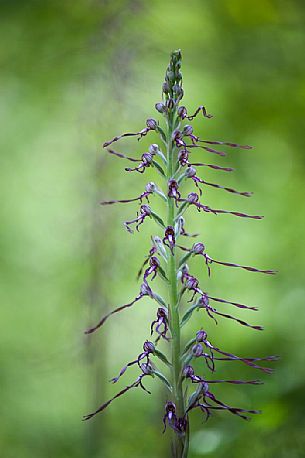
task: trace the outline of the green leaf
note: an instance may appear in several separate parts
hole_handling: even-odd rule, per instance
[[[188,410],[192,405],[194,405],[196,401],[200,398],[202,390],[202,388],[201,384],[199,384],[196,391],[191,394],[188,400],[187,407]]]
[[[167,306],[163,298],[156,293],[154,293],[154,298],[161,306],[166,308],[167,310]]]
[[[182,318],[180,323],[180,327],[182,327],[188,322],[192,315],[195,309],[198,307],[196,303],[195,305],[193,305],[187,310]]]
[[[161,139],[165,142],[167,141],[166,138],[166,136],[164,132],[161,127],[158,126],[156,129],[156,130],[160,135]]]
[[[179,263],[179,269],[184,263],[185,265],[185,262],[194,254],[191,252],[186,253],[180,260]]]
[[[154,375],[155,375],[166,385],[170,392],[172,392],[172,387],[170,383],[166,377],[160,372],[156,370],[154,370]]]
[[[165,272],[161,266],[159,266],[158,269],[158,273],[163,280],[168,283],[169,281],[165,273]]]
[[[196,338],[191,339],[188,343],[187,343],[183,352],[183,355],[185,355],[191,347],[196,341]]]
[[[183,202],[178,211],[176,216],[176,220],[180,215],[182,215],[187,208],[189,204],[189,202]]]
[[[168,360],[166,356],[161,352],[159,350],[155,349],[154,354],[156,356],[164,363],[168,366],[169,366],[170,368],[171,364]]]
[[[151,213],[151,217],[163,228],[165,229],[165,225],[161,217],[159,217],[156,213],[152,211]]]
[[[165,177],[165,173],[162,167],[154,160],[152,162],[153,164],[157,169],[162,176]]]

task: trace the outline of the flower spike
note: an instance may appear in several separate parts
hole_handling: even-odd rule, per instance
[[[225,184],[221,185],[197,174],[197,166],[203,174],[207,168],[214,171],[233,172],[233,167],[209,163],[203,159],[198,162],[192,157],[196,152],[213,154],[222,157],[227,155],[228,148],[250,150],[250,146],[232,142],[207,140],[194,130],[190,122],[199,115],[206,119],[213,118],[204,105],[199,105],[193,114],[189,114],[188,108],[182,104],[184,93],[181,69],[182,61],[181,50],[171,52],[162,87],[162,98],[155,103],[154,107],[162,123],[153,118],[148,118],[142,130],[117,136],[104,143],[107,153],[130,162],[130,167],[124,168],[128,172],[137,172],[134,176],[145,173],[158,174],[145,187],[144,191],[136,191],[133,198],[123,195],[121,200],[109,200],[101,202],[101,206],[139,202],[137,216],[123,224],[129,233],[138,232],[144,221],[153,220],[159,232],[151,235],[151,242],[137,276],[141,281],[140,291],[133,301],[116,308],[105,315],[95,326],[88,329],[85,334],[90,334],[102,327],[109,317],[131,307],[146,296],[156,302],[155,318],[150,325],[151,340],[146,340],[137,357],[127,363],[111,381],[115,383],[121,382],[121,378],[130,367],[138,367],[140,371],[138,377],[95,411],[84,416],[83,420],[88,420],[104,410],[115,400],[134,388],[139,387],[149,393],[143,383],[147,376],[162,381],[170,394],[160,421],[163,432],[172,429],[172,458],[187,458],[189,449],[190,417],[196,412],[202,413],[206,420],[215,412],[228,412],[245,420],[261,411],[232,406],[214,394],[213,386],[230,384],[241,390],[248,385],[261,385],[262,381],[252,378],[244,380],[235,375],[229,378],[214,376],[220,362],[238,362],[267,374],[272,373],[272,368],[264,366],[265,362],[274,362],[277,356],[255,357],[245,357],[223,350],[209,340],[205,330],[199,329],[189,342],[182,346],[183,335],[180,330],[192,317],[195,311],[200,313],[203,327],[210,318],[217,324],[218,316],[233,321],[242,326],[256,330],[263,330],[263,326],[250,324],[241,317],[236,317],[226,312],[227,305],[235,307],[242,314],[244,310],[258,311],[256,307],[225,299],[209,293],[208,283],[215,264],[271,275],[274,271],[218,260],[208,255],[205,244],[201,242],[193,243],[191,249],[182,245],[181,240],[199,235],[189,227],[188,210],[194,207],[200,214],[211,213],[216,216],[227,214],[241,218],[261,220],[263,216],[210,207],[204,199],[203,190],[205,186],[249,198],[252,193],[235,189]],[[130,156],[111,149],[111,145],[124,138],[136,138],[140,140],[150,132],[154,132],[164,146],[163,150],[155,143],[151,144],[145,152],[136,152]],[[202,283],[191,273],[187,263],[197,261],[199,256],[203,261],[208,274]],[[169,374],[163,374],[153,363],[157,357],[167,368]],[[164,281],[166,296],[162,297],[157,293],[159,278]],[[192,180],[198,191],[187,193],[186,185]],[[152,196],[159,195],[160,210],[155,211]],[[160,351],[158,346],[161,341],[169,350],[168,356]],[[195,391],[188,394],[191,386]],[[196,360],[203,363],[195,366]],[[154,291],[150,288],[153,281]]]

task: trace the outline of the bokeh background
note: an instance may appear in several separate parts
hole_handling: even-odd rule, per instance
[[[212,257],[279,270],[278,276],[272,277],[216,266],[210,281],[200,260],[191,266],[207,290],[217,296],[261,306],[255,315],[240,312],[239,316],[266,326],[263,334],[220,319],[218,327],[196,314],[184,334],[186,340],[201,326],[207,327],[212,341],[227,350],[248,356],[278,354],[282,357],[273,376],[262,376],[267,383],[261,387],[221,387],[219,395],[227,402],[265,411],[248,423],[223,412],[204,424],[198,412],[191,416],[192,439],[190,457],[298,458],[305,456],[304,416],[305,386],[304,339],[305,319],[304,296],[304,212],[305,6],[303,0],[193,0],[186,2],[175,0],[48,0],[40,1],[2,0],[0,18],[1,214],[1,258],[0,403],[1,407],[0,458],[52,458],[169,457],[169,434],[162,435],[162,413],[166,395],[158,381],[148,382],[152,396],[135,389],[113,404],[111,408],[91,422],[81,423],[81,417],[102,403],[118,389],[107,382],[127,362],[140,353],[156,308],[147,299],[109,321],[102,331],[87,339],[82,331],[107,310],[132,299],[139,292],[135,274],[149,248],[149,236],[155,229],[147,223],[139,235],[129,235],[121,224],[135,214],[136,205],[100,208],[101,199],[134,197],[153,176],[150,170],[143,176],[123,173],[125,161],[106,156],[100,145],[118,133],[141,130],[147,117],[156,116],[153,105],[160,100],[160,88],[171,49],[182,48],[185,101],[191,112],[202,102],[215,117],[210,120],[199,118],[193,123],[198,134],[208,139],[229,140],[256,146],[252,151],[230,150],[227,158],[208,157],[208,153],[194,152],[197,161],[202,158],[237,167],[234,176],[205,171],[206,178],[256,193],[250,200],[215,190],[205,190],[207,204],[267,215],[263,221],[249,221],[227,216],[217,217],[190,211],[188,230],[198,230]],[[156,137],[152,134],[139,144],[133,139],[120,142],[119,151],[141,154]],[[221,367],[219,374],[229,377],[258,377],[237,363]],[[121,382],[121,387],[136,377],[137,371],[132,369]]]

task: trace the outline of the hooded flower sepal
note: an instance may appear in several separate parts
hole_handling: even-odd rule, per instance
[[[169,341],[171,339],[167,336],[168,330],[169,332],[168,321],[168,313],[167,309],[163,307],[159,307],[157,310],[157,318],[151,324],[151,335],[153,335],[154,331],[157,333],[158,337],[156,338],[156,342],[157,342],[162,338],[165,340]]]

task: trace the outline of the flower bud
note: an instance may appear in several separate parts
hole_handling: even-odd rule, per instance
[[[148,205],[144,204],[145,205],[141,205],[140,210],[141,214],[149,216],[151,215],[151,209]]]
[[[188,378],[194,376],[194,370],[192,366],[189,365],[187,366],[183,369],[183,373],[186,378]]]
[[[174,83],[175,79],[175,75],[173,71],[170,70],[166,72],[166,77],[167,81],[171,84]]]
[[[198,302],[199,308],[200,306],[204,307],[207,307],[209,304],[209,299],[207,295],[205,294],[203,294],[200,298]]]
[[[175,233],[177,237],[180,233],[181,235],[181,231],[184,227],[185,221],[183,217],[181,216],[179,216],[175,225]]]
[[[156,130],[158,126],[157,121],[155,119],[151,118],[149,118],[148,120],[147,118],[146,124],[148,128],[152,130]]]
[[[175,129],[172,134],[172,138],[173,140],[177,140],[177,139],[181,138],[182,135],[179,129]]]
[[[176,84],[173,87],[173,91],[177,96],[181,95],[182,91],[183,91],[180,85]]]
[[[176,97],[176,101],[180,101],[183,97],[184,93],[183,89],[178,85],[176,85],[176,92],[175,90]]]
[[[184,149],[181,149],[178,154],[178,158],[181,165],[183,166],[187,164],[188,162],[188,154],[189,156],[188,150]]]
[[[195,357],[199,357],[202,356],[203,352],[203,349],[201,345],[199,344],[197,344],[192,347],[192,353]]]
[[[149,341],[145,341],[144,345],[143,346],[143,350],[148,353],[154,353],[155,349],[155,345],[151,342]]]
[[[152,193],[156,190],[156,186],[154,182],[151,182],[147,183],[145,187],[145,191],[150,192],[148,193]]]
[[[203,243],[199,242],[198,242],[194,244],[192,248],[192,252],[196,254],[203,254],[205,250],[205,245]]]
[[[162,86],[162,90],[164,94],[168,94],[170,90],[168,82],[164,82]]]
[[[185,119],[185,118],[187,114],[187,110],[185,106],[180,106],[178,109],[178,115],[182,120]]]
[[[171,61],[174,63],[176,63],[182,59],[181,50],[179,49],[174,51],[171,54]]]
[[[199,342],[203,342],[205,341],[207,337],[207,333],[203,330],[199,330],[196,334],[196,341]]]
[[[188,289],[192,289],[197,288],[198,284],[198,280],[195,278],[191,276],[187,279],[187,280],[185,284],[186,288]]]
[[[145,282],[144,281],[141,285],[140,289],[140,293],[144,296],[147,295],[151,297],[152,297],[152,291],[148,284]]]
[[[156,144],[151,144],[148,149],[149,153],[153,155],[156,154],[157,154],[158,150],[159,150],[159,146]]]
[[[166,103],[167,107],[169,110],[173,109],[174,105],[174,100],[171,98],[169,98]]]
[[[187,201],[190,203],[197,203],[199,199],[199,196],[195,193],[191,192],[193,193],[189,193],[187,197]]]
[[[160,266],[160,262],[158,258],[154,256],[150,258],[150,266],[154,267],[158,267]]]
[[[196,169],[194,167],[190,166],[186,168],[185,175],[188,179],[189,178],[196,176]]]
[[[188,136],[192,134],[193,132],[193,127],[190,125],[185,125],[183,129],[183,134],[186,136]]]
[[[167,257],[167,253],[162,240],[160,237],[156,236],[152,237],[153,242],[155,246],[158,250],[161,255],[166,259]]]
[[[176,80],[180,82],[182,79],[182,74],[179,70],[176,74]]]
[[[152,163],[153,159],[153,158],[152,154],[148,153],[143,153],[142,157],[142,161],[145,165],[146,166],[150,165]]]
[[[161,102],[157,103],[155,105],[156,110],[160,113],[162,114],[166,112],[167,110],[166,106]]]
[[[189,268],[187,264],[184,264],[181,269],[182,274],[184,275],[189,273]]]
[[[148,375],[152,375],[153,373],[153,369],[151,364],[147,362],[142,364],[140,365],[142,366],[140,366],[143,373],[143,374]]]

